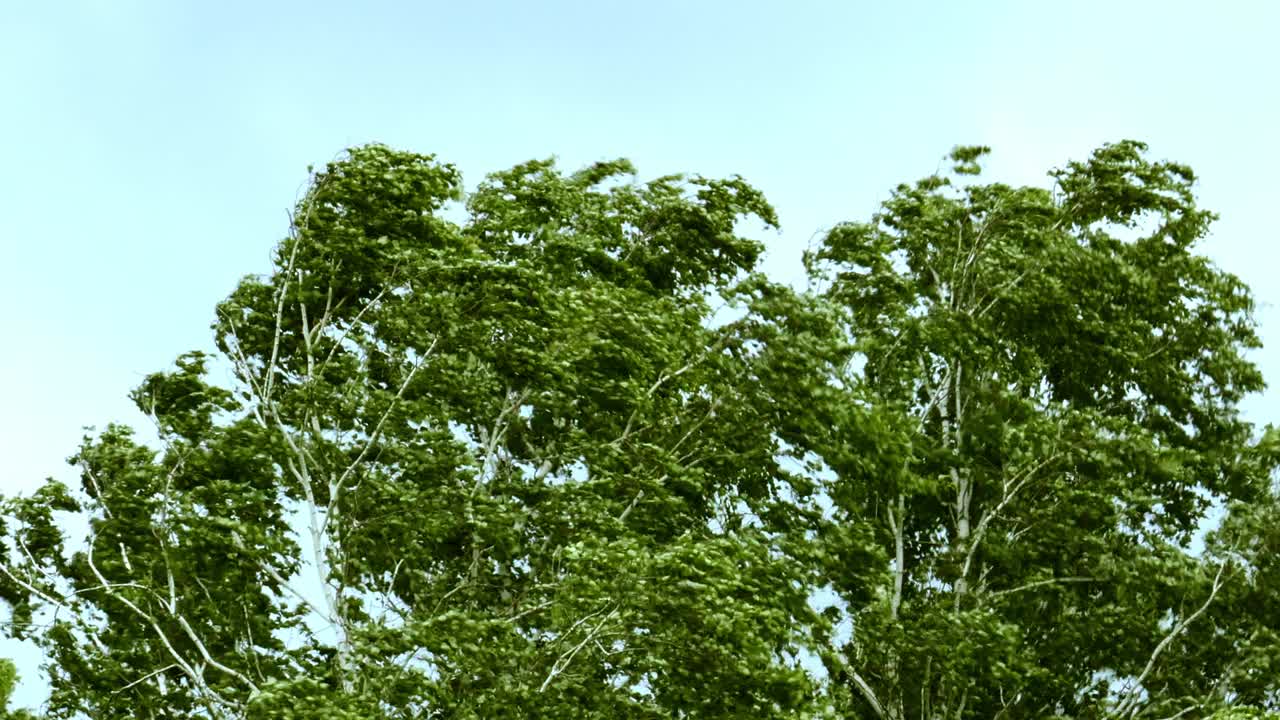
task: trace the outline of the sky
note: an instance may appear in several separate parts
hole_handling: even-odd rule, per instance
[[[311,164],[322,165],[348,147],[374,141],[437,156],[458,166],[471,188],[487,174],[529,159],[556,156],[566,169],[617,156],[631,158],[644,178],[679,172],[743,176],[763,191],[779,211],[782,230],[759,236],[770,247],[765,268],[780,279],[799,279],[799,255],[824,227],[869,216],[894,185],[931,174],[954,144],[992,145],[985,178],[1044,186],[1046,172],[1109,141],[1131,138],[1149,143],[1152,157],[1188,163],[1198,172],[1200,203],[1222,215],[1201,251],[1254,288],[1264,349],[1252,357],[1280,388],[1280,263],[1271,175],[1280,165],[1280,47],[1271,36],[1280,24],[1280,3],[1139,1],[773,2],[702,0],[490,2],[183,2],[179,0],[0,0],[0,290],[0,494],[28,491],[50,476],[78,483],[66,461],[88,425],[147,424],[128,402],[127,391],[189,349],[211,349],[212,310],[244,274],[264,272]],[[1259,423],[1280,421],[1280,395],[1274,389],[1246,401],[1246,416]],[[32,663],[28,651],[0,642],[0,655]],[[40,689],[28,682],[15,701],[38,702]]]

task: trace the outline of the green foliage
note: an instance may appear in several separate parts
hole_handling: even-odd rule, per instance
[[[36,554],[14,569],[21,582],[0,587],[22,618],[65,598],[51,629],[38,637],[53,661],[51,713],[117,717],[431,717],[793,717],[813,709],[818,689],[795,657],[823,620],[806,602],[818,576],[788,552],[817,519],[807,480],[785,468],[779,430],[797,393],[790,374],[814,377],[823,357],[757,351],[752,342],[818,310],[754,273],[762,245],[735,232],[744,217],[776,224],[773,208],[743,180],[666,177],[640,184],[623,160],[564,175],[550,162],[531,162],[489,177],[466,202],[467,223],[444,220],[444,206],[461,198],[459,175],[433,158],[370,145],[318,172],[268,278],[246,278],[220,307],[214,328],[221,358],[235,369],[238,385],[226,390],[207,383],[205,355],[184,354],[173,371],[150,375],[131,397],[161,430],[165,448],[152,452],[117,425],[87,439],[76,457],[90,530],[87,548],[67,561],[56,537],[28,543]],[[31,537],[53,527],[34,514],[51,496],[9,506]],[[746,319],[714,328],[712,308],[725,301],[742,306]],[[742,393],[752,382],[770,393]]]
[[[1241,717],[1275,708],[1280,674],[1280,509],[1270,479],[1280,462],[1280,434],[1253,430],[1236,408],[1263,380],[1244,353],[1258,346],[1247,288],[1193,251],[1213,217],[1196,206],[1188,167],[1146,160],[1142,144],[1124,141],[1053,173],[1053,191],[976,182],[987,147],[956,147],[952,174],[901,186],[870,221],[837,225],[806,259],[816,290],[796,293],[759,273],[762,244],[739,233],[745,220],[776,227],[774,209],[744,180],[672,176],[641,183],[622,159],[567,173],[538,160],[489,176],[465,199],[458,170],[432,157],[366,145],[316,173],[267,276],[245,278],[216,310],[216,354],[186,353],[130,396],[156,423],[163,445],[149,449],[116,424],[85,439],[75,456],[79,488],[51,482],[29,497],[0,499],[0,594],[12,612],[6,634],[37,641],[49,656],[49,718],[348,718]],[[1231,510],[1199,556],[1186,549],[1215,502]],[[79,515],[89,534],[69,542],[58,521]],[[230,367],[231,387],[209,383],[210,367]]]
[[[1248,708],[1232,708],[1220,711],[1210,716],[1210,720],[1275,720],[1280,717],[1280,714],[1268,713],[1256,709]]]
[[[865,391],[900,439],[868,443],[861,419],[808,446],[827,459],[838,476],[831,496],[854,537],[873,532],[894,568],[873,601],[843,591],[854,637],[826,662],[851,707],[895,717],[1104,716],[1210,707],[1227,699],[1262,704],[1274,688],[1272,625],[1260,627],[1253,609],[1275,586],[1248,594],[1259,560],[1243,561],[1237,551],[1262,525],[1228,545],[1213,542],[1204,557],[1192,557],[1184,550],[1214,501],[1275,508],[1269,481],[1278,458],[1250,440],[1253,428],[1238,417],[1238,400],[1264,385],[1244,352],[1258,345],[1245,286],[1192,251],[1214,217],[1194,205],[1189,168],[1146,160],[1140,143],[1124,141],[1053,173],[1055,190],[958,183],[939,176],[899,187],[871,222],[840,224],[808,258],[809,270],[824,281],[823,295],[844,309],[856,370],[841,382]],[[975,175],[986,148],[958,148],[952,155],[958,175]],[[869,463],[864,449],[871,443],[890,458]],[[856,556],[834,564],[836,586]],[[835,530],[832,554],[846,554]],[[1119,678],[1112,692],[1099,678]]]
[[[17,682],[20,678],[15,665],[11,660],[0,658],[0,720],[37,720],[37,716],[26,710],[9,710],[9,703]]]
[[[0,659],[0,713],[6,710],[18,678],[16,667],[12,661],[7,659]]]

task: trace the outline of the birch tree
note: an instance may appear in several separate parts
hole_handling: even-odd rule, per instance
[[[550,162],[531,162],[488,177],[464,203],[457,170],[430,157],[367,145],[316,172],[266,277],[247,277],[216,310],[216,355],[184,354],[173,369],[150,376],[132,395],[160,430],[162,448],[145,447],[120,425],[89,436],[76,456],[81,488],[51,482],[32,497],[7,501],[0,595],[13,606],[15,635],[36,639],[50,655],[50,717],[187,718],[794,717],[816,706],[816,685],[797,659],[821,620],[807,603],[816,574],[787,549],[814,512],[773,428],[790,385],[760,342],[783,309],[805,303],[754,272],[762,245],[736,234],[740,220],[777,224],[772,207],[744,180],[669,177],[641,184],[625,160],[564,174]],[[52,516],[59,511],[81,514],[90,528],[82,552],[64,543]],[[743,308],[733,324],[712,323],[714,309],[732,302]],[[214,366],[230,373],[226,384],[209,379]]]
[[[773,207],[745,180],[670,176],[641,183],[625,160],[566,173],[544,160],[492,174],[465,196],[457,169],[432,157],[375,146],[358,147],[313,175],[265,276],[245,278],[215,311],[213,353],[187,352],[131,394],[160,434],[154,447],[117,424],[88,435],[72,459],[79,486],[50,481],[29,496],[0,498],[0,597],[9,611],[3,632],[43,647],[53,691],[43,715],[58,718],[943,718],[1260,718],[1280,707],[1279,432],[1244,422],[1238,404],[1264,384],[1246,352],[1259,346],[1249,289],[1196,252],[1214,217],[1197,206],[1190,167],[1148,159],[1141,143],[1123,141],[1052,172],[1050,190],[976,182],[985,148],[957,148],[952,172],[898,187],[870,222],[837,224],[805,258],[813,287],[799,293],[759,273],[762,244],[741,234],[745,222],[777,227]]]
[[[1258,346],[1248,288],[1195,251],[1214,216],[1196,205],[1190,167],[1147,159],[1143,144],[1122,141],[1051,173],[1051,190],[974,181],[986,148],[959,148],[950,156],[954,172],[899,186],[871,221],[837,225],[807,257],[824,296],[845,309],[847,335],[856,347],[839,382],[852,390],[843,429],[810,438],[838,476],[831,489],[836,525],[830,532],[832,581],[844,598],[840,620],[849,631],[824,658],[847,711],[878,718],[1202,717],[1244,691],[1212,667],[1225,656],[1202,653],[1191,639],[1251,610],[1228,600],[1246,579],[1237,548],[1219,543],[1197,558],[1187,548],[1214,504],[1274,505],[1269,482],[1277,456],[1255,442],[1255,430],[1239,416],[1238,402],[1264,384],[1245,352]],[[875,537],[888,572],[868,579],[861,548],[849,538]]]

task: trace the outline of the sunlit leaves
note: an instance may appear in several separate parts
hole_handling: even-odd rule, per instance
[[[1154,650],[1171,627],[1155,625],[1166,612],[1180,619],[1206,597],[1220,559],[1195,560],[1184,552],[1215,497],[1270,502],[1266,485],[1276,459],[1260,462],[1236,403],[1262,387],[1261,376],[1243,354],[1257,345],[1247,289],[1194,251],[1214,216],[1195,205],[1192,171],[1181,164],[1148,161],[1141,143],[1122,141],[1052,173],[1053,191],[973,182],[986,147],[956,148],[954,174],[899,186],[871,221],[837,225],[806,261],[828,298],[842,307],[860,378],[846,402],[867,404],[906,434],[893,461],[870,464],[846,448],[865,445],[868,420],[843,428],[840,439],[806,438],[839,475],[830,495],[848,532],[874,532],[886,557],[903,552],[901,598],[890,572],[875,600],[840,587],[838,568],[832,580],[848,599],[854,638],[828,666],[842,677],[854,706],[870,710],[871,702],[841,663],[861,672],[892,718],[933,712],[976,717],[1103,713],[1103,700],[1082,690],[1101,670],[1136,678],[1156,653],[1143,688],[1168,683],[1167,695],[1148,698],[1160,710],[1193,691],[1202,702],[1227,702],[1231,686],[1197,678],[1188,667],[1206,667],[1243,648],[1238,639],[1198,655],[1180,638],[1169,652]],[[1214,623],[1248,608],[1224,594],[1211,606]],[[829,531],[832,553],[854,560],[837,531]]]
[[[86,440],[77,456],[91,536],[63,567],[61,537],[49,536],[48,509],[76,509],[52,486],[8,515],[31,526],[8,533],[34,546],[34,561],[17,566],[27,576],[51,570],[77,621],[43,635],[54,664],[52,711],[102,717],[671,717],[794,717],[817,703],[814,679],[797,665],[797,652],[823,622],[806,603],[817,577],[800,544],[816,523],[812,479],[782,466],[783,440],[821,425],[793,409],[824,391],[817,368],[837,359],[834,313],[754,274],[763,245],[738,233],[744,218],[776,227],[775,211],[745,180],[671,176],[640,183],[627,161],[604,162],[565,175],[550,161],[532,161],[492,175],[463,201],[458,171],[434,158],[373,145],[354,149],[314,175],[267,276],[246,278],[218,308],[214,329],[220,358],[187,353],[173,370],[150,375],[132,397],[159,425],[163,447],[148,449],[116,425]],[[0,583],[19,615],[41,605],[28,587]],[[713,328],[713,307],[738,302],[746,318]],[[205,377],[213,362],[232,369],[236,385],[219,389]]]

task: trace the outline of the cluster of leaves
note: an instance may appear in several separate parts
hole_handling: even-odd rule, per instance
[[[871,222],[839,225],[807,260],[824,296],[845,309],[860,366],[846,382],[864,387],[903,433],[889,462],[868,463],[858,422],[812,446],[837,472],[831,495],[839,518],[835,534],[872,535],[896,559],[879,603],[849,597],[845,607],[853,637],[825,658],[833,676],[845,679],[848,706],[887,717],[1085,717],[1202,711],[1217,702],[1275,703],[1275,622],[1259,624],[1258,601],[1275,593],[1274,578],[1253,572],[1269,561],[1241,549],[1257,532],[1212,537],[1205,553],[1192,557],[1188,543],[1216,502],[1274,509],[1271,475],[1278,462],[1273,442],[1252,443],[1253,428],[1238,416],[1239,399],[1264,385],[1244,351],[1258,346],[1247,288],[1191,250],[1213,218],[1195,205],[1189,167],[1147,161],[1138,142],[1104,146],[1089,159],[1053,173],[1054,190],[963,183],[987,148],[956,150],[956,178],[932,177],[898,188]]]
[[[972,182],[986,148],[957,148],[954,174],[899,187],[870,222],[837,225],[805,260],[815,286],[799,293],[760,274],[761,243],[738,234],[744,220],[778,223],[763,195],[739,178],[666,177],[639,183],[627,161],[600,163],[567,175],[545,160],[491,175],[464,200],[458,171],[432,157],[366,145],[314,175],[268,276],[245,278],[216,312],[217,354],[189,353],[133,391],[136,405],[154,419],[164,447],[150,449],[119,425],[87,438],[75,457],[80,488],[51,481],[33,495],[0,503],[0,595],[13,610],[8,634],[37,642],[49,656],[47,718],[922,717],[1198,717],[1276,707],[1280,667],[1280,521],[1271,475],[1280,462],[1280,438],[1270,430],[1259,441],[1236,407],[1263,379],[1242,353],[1257,346],[1247,288],[1193,251],[1213,217],[1195,206],[1190,168],[1146,160],[1142,145],[1127,141],[1053,173],[1054,191]],[[1232,510],[1198,555],[1187,546],[1216,503]],[[58,525],[65,515],[88,521],[82,544],[69,543]],[[209,382],[211,362],[232,371],[228,388]]]

